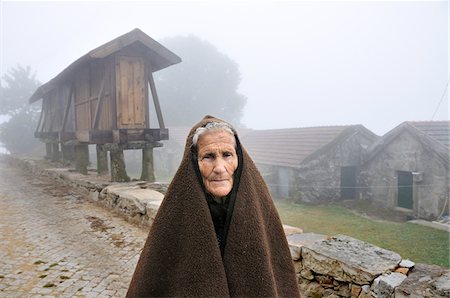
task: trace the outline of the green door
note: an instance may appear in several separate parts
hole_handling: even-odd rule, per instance
[[[398,206],[403,208],[412,209],[413,209],[413,176],[411,172],[399,171],[398,174]]]
[[[352,166],[347,166],[349,167],[341,167],[341,199],[355,199],[356,197],[356,167]]]

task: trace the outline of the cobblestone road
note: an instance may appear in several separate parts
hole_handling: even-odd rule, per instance
[[[129,223],[110,212],[85,200],[73,189],[57,185],[47,177],[33,177],[29,174],[0,162],[0,297],[124,297],[147,232]]]

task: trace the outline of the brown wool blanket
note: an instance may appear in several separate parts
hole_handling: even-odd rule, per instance
[[[248,154],[238,141],[240,155],[240,181],[234,181],[235,187],[234,205],[231,211],[225,249],[222,258],[204,191],[196,173],[196,168],[191,156],[192,136],[197,128],[211,121],[223,121],[207,115],[203,120],[192,128],[187,139],[184,155],[179,168],[170,185],[152,226],[133,276],[128,292],[126,297],[299,297],[295,273],[281,222],[266,185],[262,177]]]

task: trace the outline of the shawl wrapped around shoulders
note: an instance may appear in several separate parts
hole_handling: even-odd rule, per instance
[[[236,134],[239,159],[238,169],[235,174],[227,221],[226,243],[222,256],[217,240],[213,223],[203,187],[198,175],[198,166],[194,164],[192,156],[192,137],[198,127],[203,126],[212,121],[219,122],[223,121],[207,115],[203,120],[193,127],[188,136],[182,161],[170,185],[153,223],[136,268],[126,297],[299,297],[296,278],[286,238],[277,212],[265,182],[247,152],[240,144]]]

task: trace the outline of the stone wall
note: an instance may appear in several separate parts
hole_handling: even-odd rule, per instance
[[[381,298],[400,297],[450,297],[450,270],[436,266],[420,264],[415,264],[408,260],[403,260],[399,254],[344,235],[339,235],[332,237],[310,233],[294,234],[287,236],[299,283],[299,289],[302,297],[337,297],[368,298],[377,297]]]
[[[332,237],[311,233],[302,233],[301,229],[284,226],[298,280],[301,297],[350,297],[354,298],[391,297],[450,297],[450,270],[433,265],[415,264],[408,260],[403,260],[399,254],[372,245],[344,235],[339,235]],[[127,183],[109,183],[105,177],[96,176],[95,172],[84,175],[62,168],[44,166],[41,161],[19,159],[3,156],[6,161],[23,168],[36,175],[44,175],[54,178],[55,182],[76,187],[85,193],[91,200],[111,209],[132,221],[148,227],[152,222],[168,185],[138,181]]]

